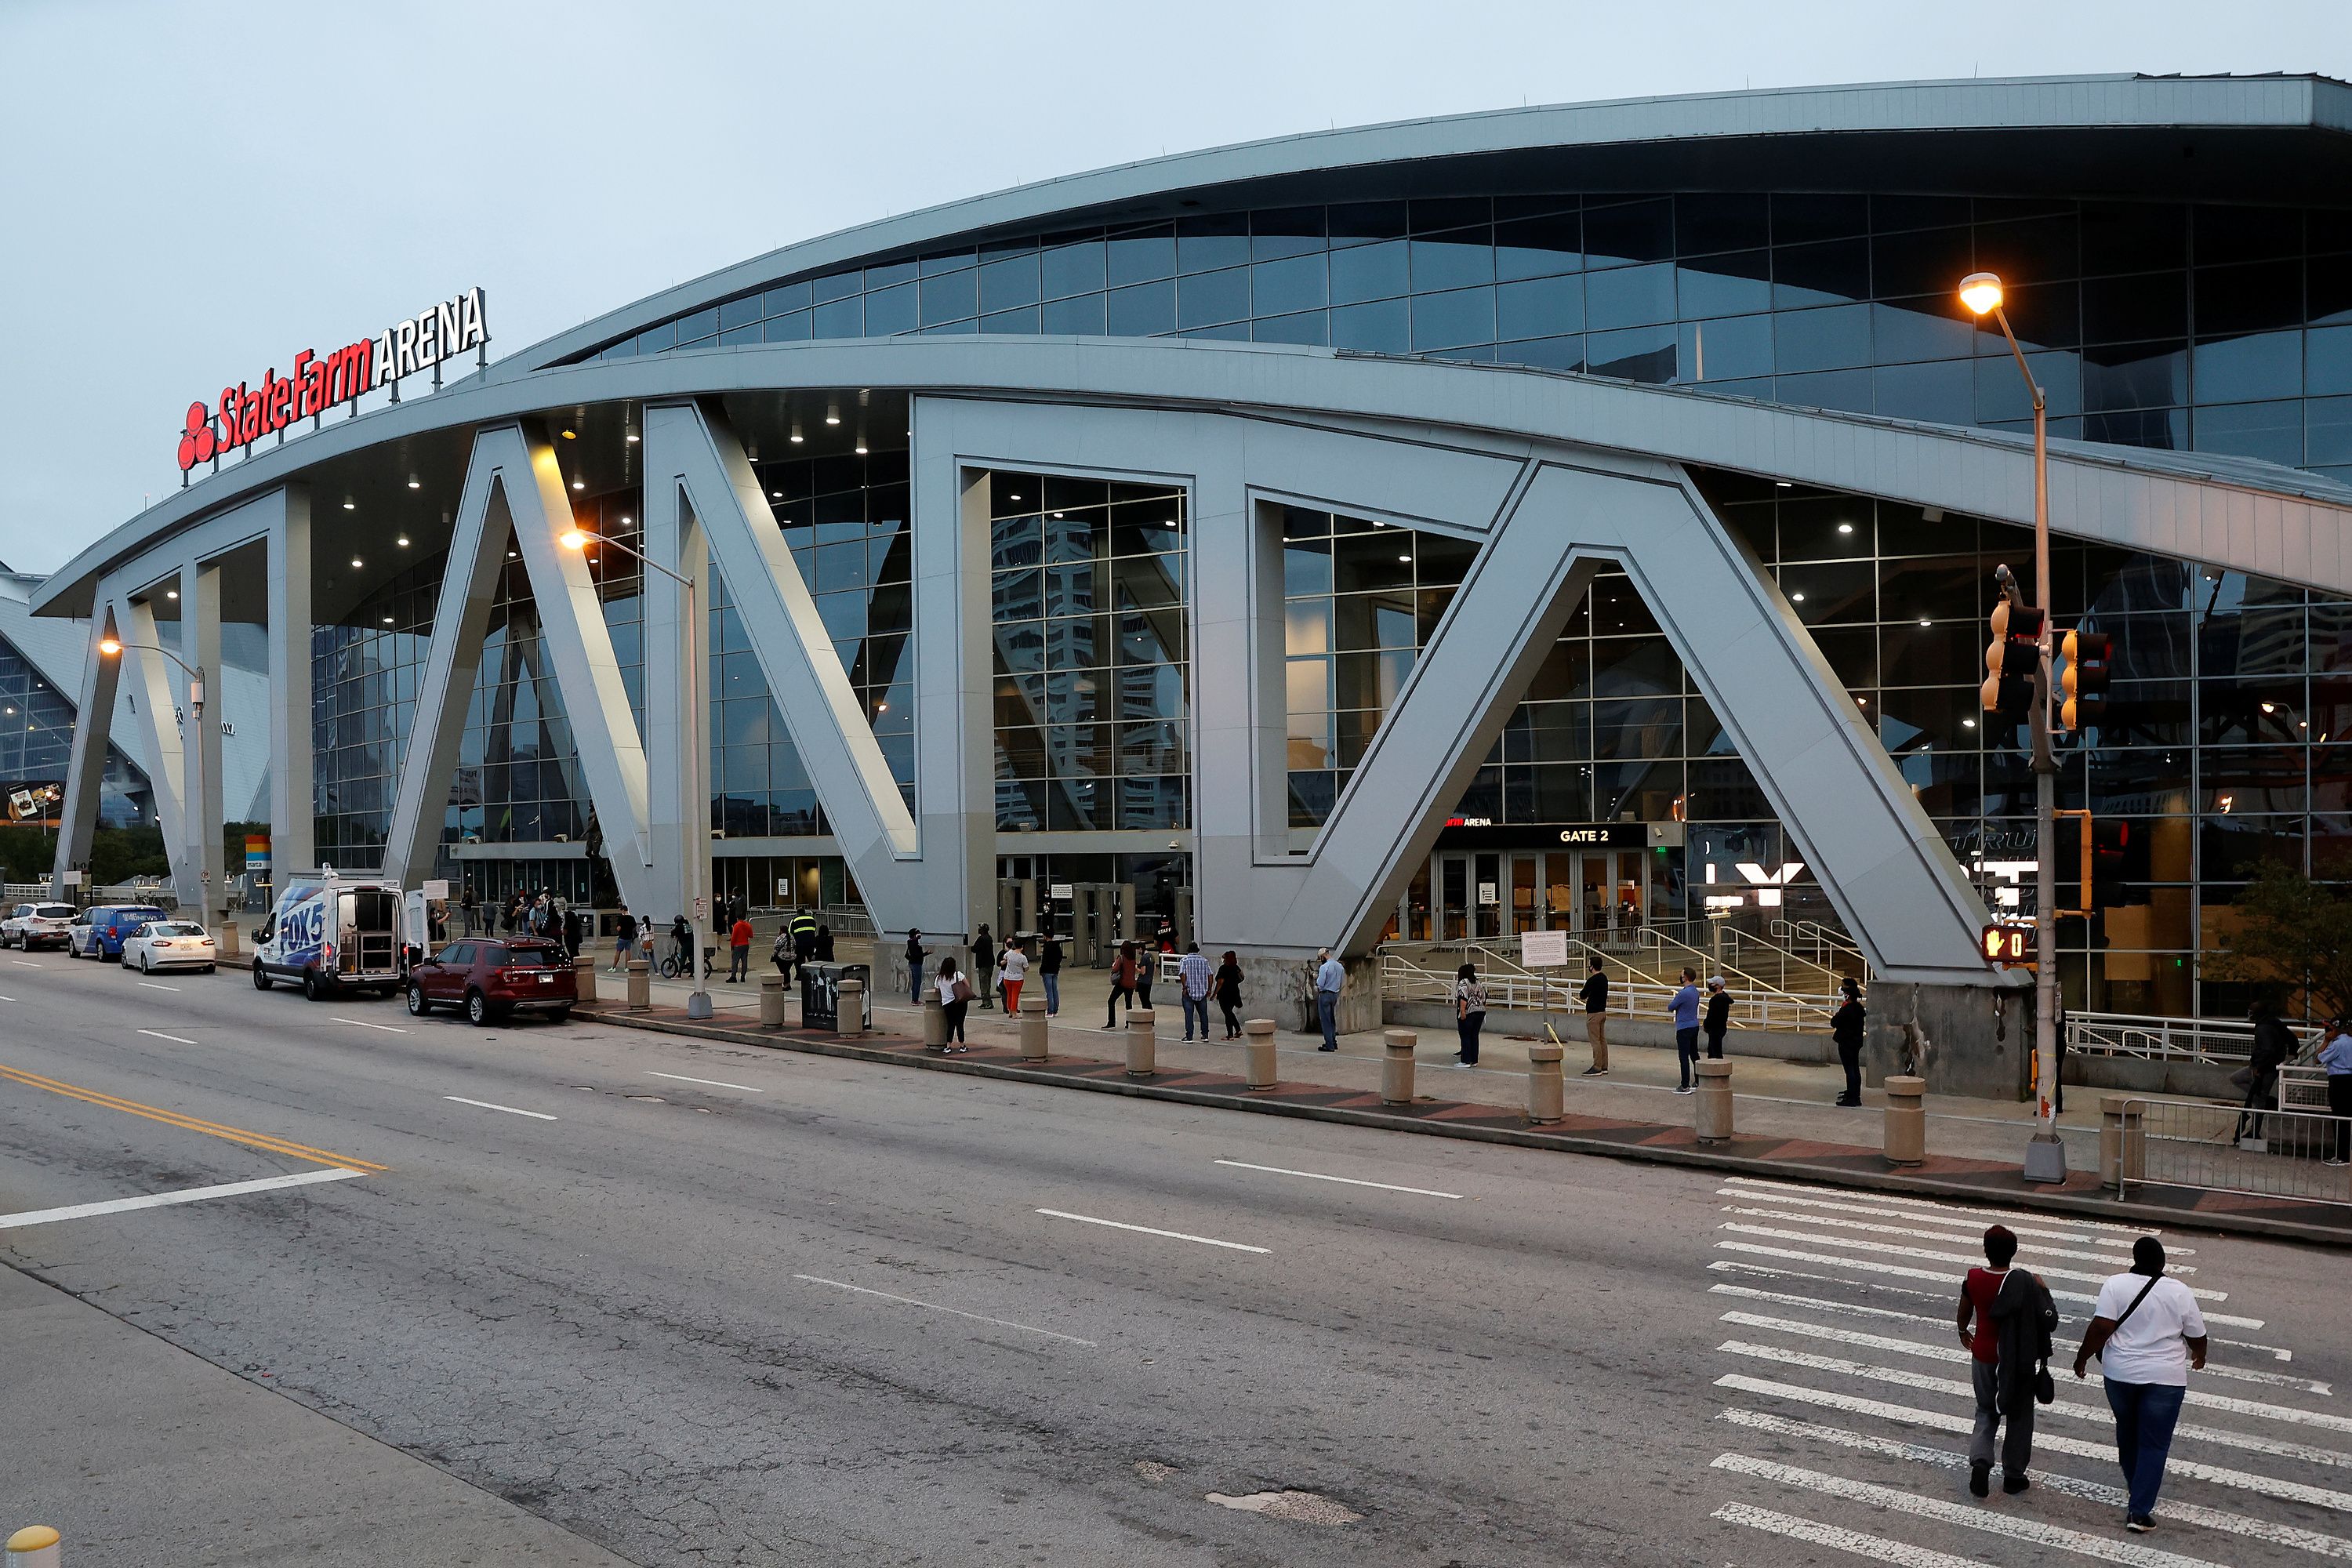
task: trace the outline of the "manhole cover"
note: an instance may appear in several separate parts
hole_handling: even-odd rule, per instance
[[[1340,1526],[1359,1521],[1363,1516],[1328,1498],[1300,1490],[1286,1489],[1238,1496],[1230,1496],[1213,1491],[1206,1494],[1206,1500],[1224,1508],[1281,1519],[1328,1526]]]

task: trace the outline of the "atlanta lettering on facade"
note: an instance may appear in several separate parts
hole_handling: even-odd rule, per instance
[[[197,464],[278,432],[299,418],[312,418],[378,387],[391,384],[395,401],[401,378],[436,368],[466,350],[485,350],[488,340],[484,290],[476,288],[375,334],[322,356],[308,348],[296,355],[289,375],[282,377],[270,366],[257,390],[242,382],[221,389],[216,412],[199,401],[190,405],[177,451],[184,476]]]

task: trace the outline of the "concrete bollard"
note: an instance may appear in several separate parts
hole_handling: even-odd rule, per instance
[[[8,1538],[5,1547],[5,1568],[60,1568],[61,1559],[60,1537],[58,1531],[49,1526],[35,1525],[18,1530]]]
[[[1895,1075],[1888,1077],[1883,1085],[1886,1099],[1884,1136],[1885,1158],[1890,1165],[1909,1167],[1923,1164],[1925,1157],[1924,1079],[1914,1076]]]
[[[1555,1124],[1564,1119],[1564,1081],[1561,1063],[1564,1053],[1561,1046],[1547,1041],[1529,1046],[1527,1109],[1528,1121],[1538,1124]]]
[[[935,989],[923,1000],[923,1043],[926,1049],[944,1052],[948,1044],[948,1033],[943,1004],[939,1000]]]
[[[781,973],[772,973],[760,975],[759,1021],[761,1027],[772,1029],[785,1026],[785,1009],[788,993],[785,978]]]
[[[629,1010],[641,1011],[649,1010],[651,1005],[650,980],[652,967],[647,960],[641,958],[628,960],[626,976],[626,1005]]]
[[[1275,1038],[1276,1024],[1269,1019],[1251,1019],[1244,1022],[1244,1075],[1246,1087],[1253,1091],[1272,1089],[1276,1084],[1277,1060]]]
[[[865,1033],[865,983],[855,978],[840,980],[836,985],[836,1036],[857,1037]]]
[[[1702,1058],[1696,1065],[1697,1076],[1695,1122],[1696,1140],[1700,1144],[1714,1144],[1730,1142],[1734,1130],[1734,1109],[1731,1080],[1733,1064],[1729,1059]]]
[[[575,979],[575,999],[582,1003],[592,1003],[597,1000],[596,981],[597,968],[595,961],[592,956],[582,955],[572,962]]]
[[[1044,1062],[1048,1057],[1048,1025],[1043,984],[1024,985],[1020,999],[1017,1022],[1019,1054],[1023,1060],[1029,1062]]]
[[[233,921],[224,921],[215,930],[217,957],[224,960],[233,960],[242,955],[239,929]]]
[[[2100,1141],[2100,1179],[2103,1186],[2121,1191],[2126,1182],[2145,1181],[2146,1139],[2143,1110],[2139,1103],[2124,1097],[2103,1097]]]
[[[1126,1023],[1126,1073],[1132,1078],[1148,1078],[1156,1074],[1156,1014],[1154,1008],[1138,1007],[1128,1013]]]
[[[1384,1105],[1409,1105],[1414,1098],[1414,1054],[1417,1045],[1417,1033],[1412,1030],[1388,1029],[1383,1032],[1384,1048],[1382,1073],[1381,1100]]]

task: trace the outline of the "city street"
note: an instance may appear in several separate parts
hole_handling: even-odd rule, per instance
[[[7,1262],[201,1358],[638,1563],[2280,1563],[2352,1556],[2352,1330],[2330,1254],[2233,1238],[2166,1237],[2212,1323],[2213,1367],[2192,1386],[2155,1537],[2126,1536],[2104,1400],[2063,1373],[2032,1493],[1978,1503],[1964,1491],[1968,1368],[1950,1331],[1952,1289],[1990,1211],[1048,1089],[570,1024],[477,1029],[383,1003],[256,994],[246,973],[142,977],[50,953],[0,955],[0,1239]],[[266,1519],[236,1552],[182,1531],[184,1499],[116,1498],[100,1524],[63,1439],[16,1499],[101,1561],[273,1561]],[[2126,1259],[2129,1230],[2021,1215],[2022,1257],[2058,1293],[2066,1360],[2097,1282]],[[450,1562],[434,1544],[385,1538],[351,1562]],[[268,1505],[289,1521],[330,1508],[288,1481]],[[118,1201],[247,1183],[268,1184],[133,1209]]]

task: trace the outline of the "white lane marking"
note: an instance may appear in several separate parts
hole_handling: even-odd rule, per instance
[[[1723,1314],[1721,1321],[1738,1325],[1824,1340],[1842,1344],[1948,1363],[1968,1363],[1971,1352],[1954,1344],[1938,1345],[1735,1310]],[[2352,1418],[2243,1400],[2191,1389],[2185,1394],[2186,1404],[2340,1431],[2352,1431]],[[2289,1386],[2326,1394],[2327,1385],[2281,1378]],[[2083,1382],[2096,1387],[2104,1383],[2102,1374],[2090,1374]]]
[[[1977,1560],[1961,1558],[1930,1549],[1733,1501],[1713,1510],[1713,1518],[1906,1568],[1981,1568]]]
[[[11,963],[24,967],[43,968],[47,966],[26,960],[20,959],[10,961]]]
[[[1727,1408],[1716,1419],[1754,1429],[1921,1463],[1947,1470],[1965,1470],[1970,1462],[1964,1454],[1738,1408]],[[2168,1500],[2164,1504],[2166,1518],[2339,1559],[2352,1559],[2352,1542],[2316,1531]],[[2119,1488],[2037,1469],[2032,1474],[2037,1486],[2118,1509],[2127,1505],[2127,1494]]]
[[[139,1034],[183,1045],[193,1046],[198,1043],[193,1040],[155,1030],[141,1028],[135,1031]]]
[[[1868,1201],[1881,1206],[1940,1215],[1954,1215],[2008,1222],[2059,1223],[2053,1215],[2033,1212],[1949,1203],[1890,1194],[1872,1194]],[[1725,1183],[1769,1193],[1819,1196],[1822,1187],[1744,1175],[1725,1176]],[[2141,1235],[2162,1235],[2160,1228],[2149,1226],[2120,1225],[2067,1215],[2063,1222],[2088,1231],[2102,1231],[2121,1237],[2126,1246]]]
[[[1865,1220],[1775,1209],[1725,1205],[1723,1212],[1747,1217],[1760,1218],[1879,1235],[1895,1236],[1966,1247],[1979,1245],[1979,1236],[1874,1223]],[[2122,1256],[2065,1247],[2020,1242],[2019,1254],[2087,1261],[2108,1265],[2120,1271],[2129,1260]],[[2168,1274],[2185,1275],[2197,1272],[2195,1266],[2168,1263]],[[2174,1250],[2167,1248],[2168,1259]]]
[[[1942,1302],[1953,1301],[1952,1296],[1880,1282],[1730,1260],[1716,1260],[1706,1264],[1708,1270],[1783,1279],[1801,1279]],[[1719,1249],[1847,1265],[1864,1271],[1878,1270],[1916,1278],[1944,1279],[1956,1286],[1962,1277],[1938,1275],[1924,1271],[1789,1252],[1785,1250],[1733,1243],[1717,1243]],[[2282,1362],[2293,1362],[2292,1350],[2212,1336],[2211,1342],[2260,1352]],[[2260,1329],[2264,1321],[2236,1318],[2218,1313],[2205,1313],[2208,1321]],[[2095,1298],[2055,1289],[2052,1292],[2054,1301],[2093,1305]]]
[[[1721,1283],[1708,1286],[1711,1293],[1805,1308],[1846,1315],[1945,1326],[1953,1322],[1949,1314],[1939,1317]],[[2333,1396],[2332,1384],[2325,1381],[2216,1364],[2210,1361],[2201,1374]],[[2055,1349],[2072,1351],[2078,1342],[2069,1340],[2053,1340]],[[2283,1361],[2287,1355],[2273,1352]]]
[[[1988,1211],[1970,1215],[1939,1209],[1887,1208],[1867,1201],[1843,1201],[1802,1196],[1781,1191],[1762,1192],[1727,1185],[1717,1189],[1715,1195],[1891,1219],[1903,1219],[1958,1226],[1980,1217],[2000,1217]],[[2139,1234],[2158,1234],[2150,1230],[2115,1237],[2085,1231],[2052,1229],[2024,1222],[2023,1216],[2001,1219],[2019,1237],[2114,1247],[2127,1253]],[[2167,1244],[2167,1256],[2194,1255],[2194,1249]]]
[[[1712,1468],[1948,1523],[2059,1549],[2133,1568],[2216,1568],[2203,1560],[2054,1526],[2036,1519],[1909,1494],[1897,1489],[1763,1459],[1726,1453],[1712,1461]]]
[[[540,1120],[555,1121],[560,1119],[553,1115],[455,1096],[444,1096],[445,1100],[475,1107]]]
[[[164,990],[176,993],[182,991],[181,987],[144,980],[138,983],[142,987]]]
[[[1970,1433],[1972,1418],[1948,1412],[1926,1410],[1857,1396],[1728,1373],[1717,1379],[1716,1386],[1956,1434]],[[2168,1459],[2168,1472],[2240,1489],[2352,1513],[2352,1494],[2211,1465],[2174,1453]],[[2116,1453],[2112,1441],[2091,1441],[2038,1430],[2035,1435],[2036,1450],[2067,1454],[2112,1465]]]
[[[756,1087],[652,1070],[648,1069],[647,1076],[711,1087],[719,1087],[756,1093],[765,1091]],[[795,1278],[812,1278],[800,1276]]]
[[[330,1020],[336,1023],[373,1028],[385,1032],[410,1032],[404,1028],[373,1023],[369,1021],[333,1016]]]
[[[1894,1257],[1975,1267],[1978,1262],[1968,1256],[1906,1246],[1724,1221],[1717,1228],[1735,1234],[1847,1247]],[[2045,1267],[2034,1271],[2046,1278],[2102,1284],[2113,1275]],[[2200,1300],[2222,1301],[2229,1299],[2228,1293],[2189,1287],[2191,1294]]]
[[[877,1298],[898,1303],[919,1307],[986,1323],[1013,1329],[1089,1348],[1098,1348],[1095,1342],[1011,1321],[998,1319],[915,1299],[815,1276],[794,1274],[795,1279]]]
[[[1034,1210],[1041,1215],[1099,1226],[1261,1255],[1270,1254],[1271,1249],[1260,1247],[1045,1208]]]
[[[4,1215],[0,1215],[0,1229],[15,1228],[143,1209],[181,1205],[266,1191],[356,1178],[369,1173],[345,1168],[330,1168],[255,1180]]]
[[[1724,1352],[1765,1361],[1785,1367],[1800,1367],[1939,1394],[1973,1408],[1973,1385],[1902,1370],[1731,1340],[1717,1347]],[[2352,1468],[2352,1454],[2183,1422],[2176,1426],[2176,1435],[2273,1457],[2296,1458],[2334,1468]],[[2060,1399],[2042,1411],[2112,1427],[2112,1413],[2107,1407]]]
[[[0,995],[0,1002],[15,1003],[18,1000],[12,996]]]
[[[1217,1159],[1214,1163],[1243,1169],[1306,1178],[1458,1201],[1464,1195],[1459,1194],[1257,1164],[1228,1159]]]

